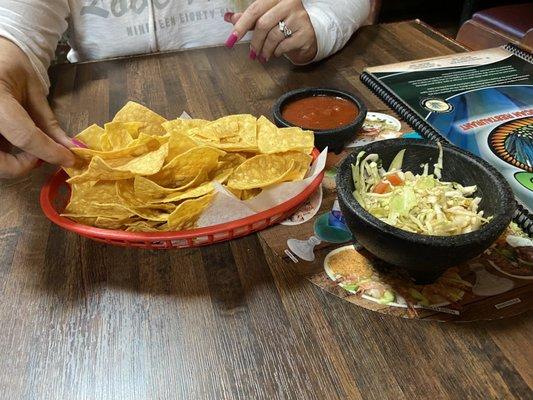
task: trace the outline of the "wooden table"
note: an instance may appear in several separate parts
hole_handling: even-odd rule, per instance
[[[276,258],[257,235],[199,249],[179,251],[147,251],[107,246],[86,240],[48,223],[38,205],[39,188],[53,167],[45,167],[24,179],[0,183],[0,398],[7,399],[294,399],[531,398],[533,381],[532,315],[492,323],[448,324],[408,321],[369,312],[338,299],[299,277]],[[248,61],[246,44],[229,51],[223,47],[57,67],[53,72],[52,104],[63,126],[73,134],[91,123],[103,123],[129,99],[141,101],[169,118],[185,110],[197,117],[212,118],[231,113],[269,114],[274,100],[286,90],[308,85],[326,85],[350,90],[364,98],[370,110],[386,110],[385,106],[359,83],[358,75],[365,66],[451,53],[462,48],[415,21],[363,28],[341,53],[312,67],[294,68],[281,58],[264,66]]]

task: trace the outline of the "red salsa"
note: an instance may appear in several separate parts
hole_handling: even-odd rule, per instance
[[[343,98],[332,96],[327,96],[311,96],[295,100],[286,105],[282,111],[282,117],[287,121],[294,125],[304,128],[314,130],[326,130],[338,128],[347,125],[356,119],[359,112],[358,107],[352,102]]]

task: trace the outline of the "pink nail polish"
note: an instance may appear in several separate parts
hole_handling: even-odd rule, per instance
[[[257,55],[254,49],[250,49],[249,56],[249,57],[251,60],[255,60],[257,57]]]
[[[75,139],[71,139],[72,143],[77,147],[82,148],[88,148],[88,146],[83,143],[82,142]]]
[[[259,55],[258,58],[259,61],[263,64],[267,62],[266,58],[261,55]]]
[[[39,159],[38,159],[35,165],[35,168],[37,168],[41,166],[44,162],[43,160]]]
[[[231,48],[234,46],[238,39],[238,35],[237,32],[233,32],[228,38],[225,44],[227,46],[225,47]]]
[[[225,22],[226,22],[230,23],[231,21],[232,16],[233,18],[234,13],[232,12],[227,12],[224,14],[224,18]]]

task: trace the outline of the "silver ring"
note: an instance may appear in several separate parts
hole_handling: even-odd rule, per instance
[[[278,24],[279,29],[283,34],[285,38],[289,38],[292,34],[292,32],[290,28],[289,29],[285,22],[286,21],[281,20]]]

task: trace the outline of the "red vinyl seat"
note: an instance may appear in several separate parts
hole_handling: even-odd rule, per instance
[[[457,41],[467,47],[473,50],[483,49],[505,44],[510,42],[525,48],[532,50],[533,46],[533,3],[521,4],[491,8],[475,13],[472,18],[464,23],[460,29],[457,36]]]

